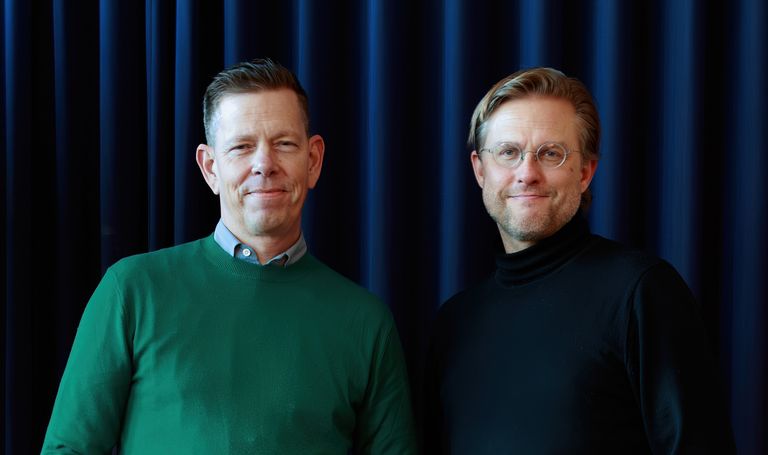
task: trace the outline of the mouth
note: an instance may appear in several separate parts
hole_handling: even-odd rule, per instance
[[[526,194],[518,194],[510,196],[510,198],[517,200],[526,201],[528,201],[540,199],[548,197],[548,196],[541,194],[530,194],[524,193]]]
[[[250,190],[244,193],[244,197],[270,198],[278,197],[287,194],[285,190],[278,188],[267,188],[263,189],[258,189]]]

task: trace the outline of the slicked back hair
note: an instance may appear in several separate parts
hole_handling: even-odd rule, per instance
[[[303,88],[294,74],[282,65],[270,59],[256,59],[251,61],[238,63],[218,73],[206,89],[203,102],[203,118],[207,143],[213,146],[215,138],[215,124],[219,106],[223,97],[230,94],[249,93],[255,93],[268,90],[289,89],[296,93],[304,119],[305,129],[309,135],[309,113],[308,98]]]

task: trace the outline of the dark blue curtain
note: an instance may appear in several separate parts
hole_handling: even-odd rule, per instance
[[[604,125],[603,155],[593,186],[595,198],[590,217],[595,232],[656,253],[677,266],[701,303],[727,387],[732,421],[741,454],[768,452],[768,184],[767,6],[763,0],[548,1],[532,0],[481,2],[462,0],[413,2],[402,0],[257,2],[249,1],[53,1],[3,0],[0,12],[2,179],[2,288],[3,450],[11,455],[39,451],[58,384],[83,307],[105,268],[121,257],[184,242],[211,233],[218,218],[218,205],[194,164],[194,149],[203,138],[201,98],[209,79],[227,64],[268,55],[296,71],[310,95],[312,130],[326,137],[327,151],[323,174],[305,209],[304,227],[312,253],[383,298],[394,311],[406,351],[417,405],[423,358],[431,318],[441,301],[491,272],[499,236],[484,210],[464,144],[472,107],[495,81],[523,66],[552,65],[585,81],[597,99]]]

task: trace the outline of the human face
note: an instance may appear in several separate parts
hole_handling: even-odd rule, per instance
[[[197,150],[197,162],[209,186],[220,198],[222,221],[239,240],[254,245],[265,238],[284,239],[289,244],[299,239],[301,210],[309,189],[313,188],[319,178],[325,144],[320,136],[307,137],[301,109],[297,95],[289,88],[251,93],[228,94],[222,98],[214,118],[215,144],[201,144]]]
[[[492,219],[497,223],[506,251],[510,253],[522,250],[555,233],[565,225],[578,211],[582,193],[587,189],[596,169],[597,160],[584,160],[582,153],[571,152],[560,167],[546,170],[535,160],[532,153],[527,153],[520,166],[512,169],[502,167],[486,152],[472,151],[471,158],[476,178],[481,188],[484,204]],[[559,142],[572,151],[579,150],[577,117],[573,106],[565,99],[542,97],[528,97],[504,102],[488,119],[487,135],[483,148],[502,142],[518,143],[525,151],[535,150],[544,142]]]

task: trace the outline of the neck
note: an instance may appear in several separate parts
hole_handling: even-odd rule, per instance
[[[531,242],[531,246],[522,250],[497,256],[497,269],[496,278],[498,282],[504,285],[516,285],[530,282],[550,273],[572,258],[581,251],[589,244],[590,238],[588,223],[580,216],[576,216],[551,236]]]
[[[528,241],[518,240],[510,237],[505,234],[500,227],[501,237],[505,252],[509,254],[515,253],[523,250],[535,245],[537,242],[534,240]]]

